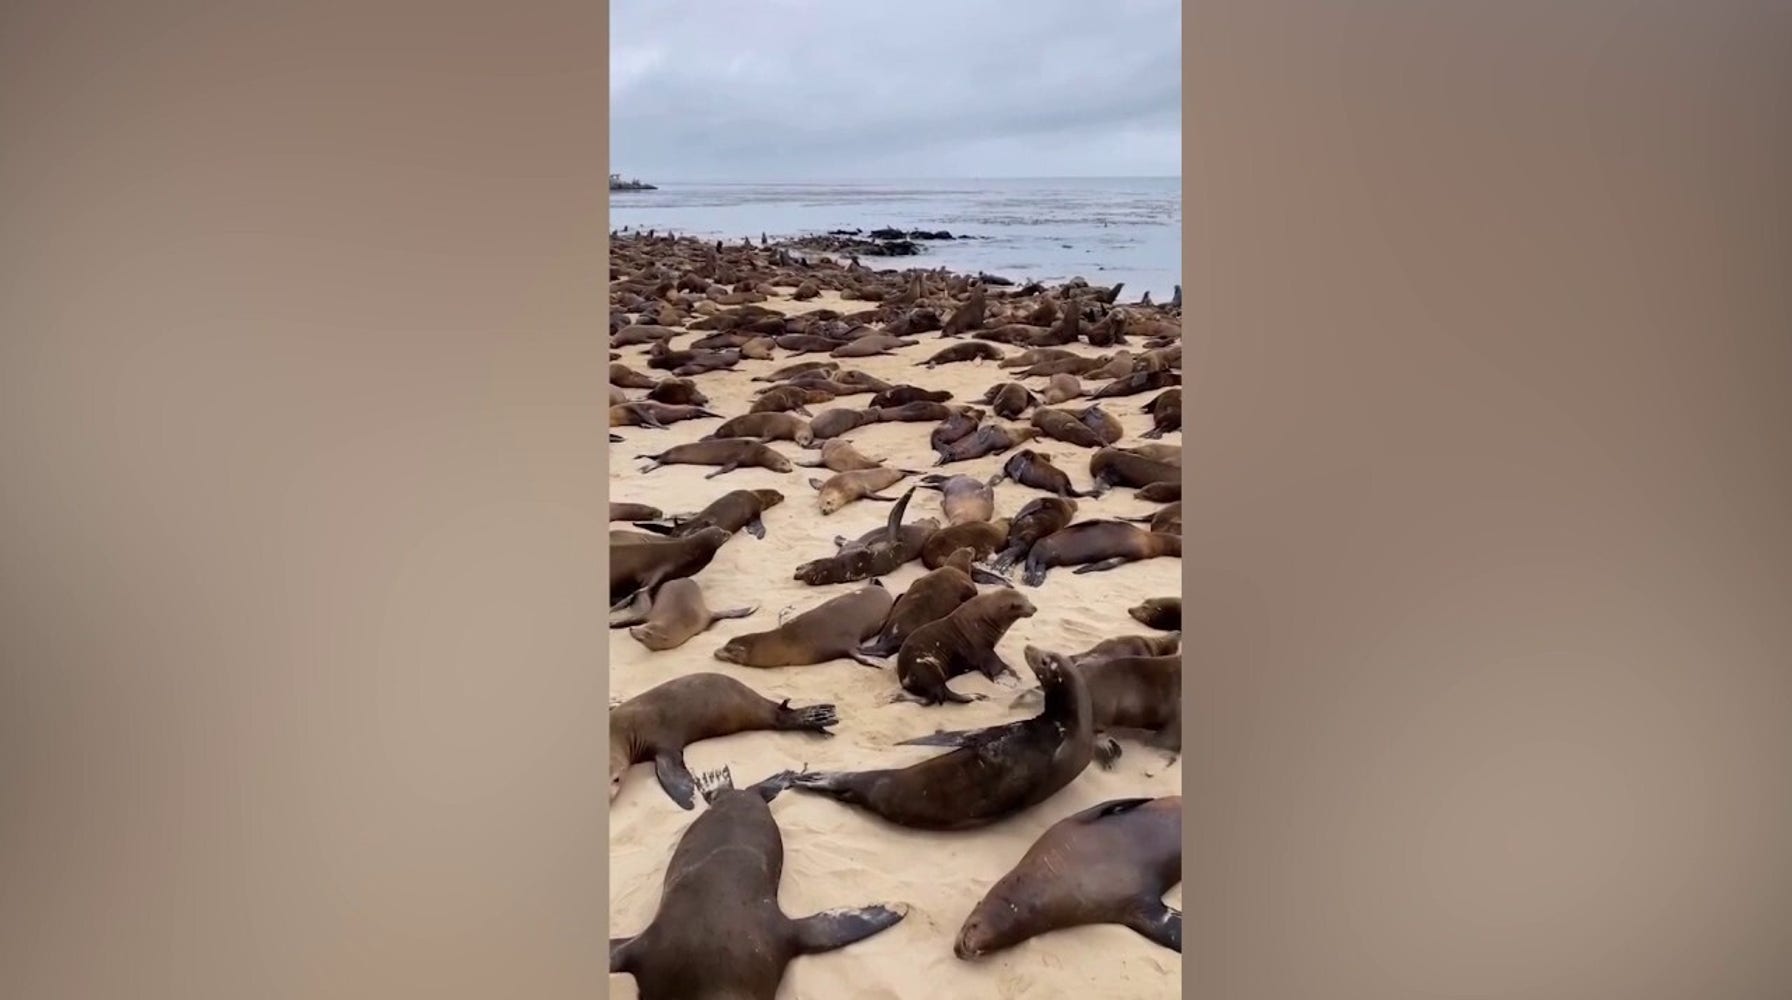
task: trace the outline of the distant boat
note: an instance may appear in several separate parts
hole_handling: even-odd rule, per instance
[[[609,175],[609,191],[624,191],[657,190],[656,186],[635,179],[623,180],[619,174],[613,173]]]

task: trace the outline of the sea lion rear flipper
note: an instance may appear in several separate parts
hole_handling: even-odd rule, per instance
[[[696,783],[684,762],[681,751],[668,751],[657,755],[654,760],[655,774],[666,793],[682,808],[688,810],[693,809],[695,804]],[[705,795],[707,801],[710,797],[710,791],[706,788]],[[704,775],[708,780],[712,775]]]
[[[804,918],[790,921],[794,945],[800,954],[815,954],[835,950],[865,939],[900,922],[908,914],[908,906],[900,902],[856,908],[835,908]],[[1180,929],[1178,924],[1177,939],[1179,948]]]
[[[762,518],[755,517],[744,526],[747,532],[757,539],[764,539],[766,531]]]
[[[758,603],[744,607],[711,612],[711,620],[716,620],[745,618],[755,613],[759,607]]]
[[[609,617],[609,627],[613,629],[638,625],[648,620],[652,602],[646,589],[635,592],[619,610],[613,608]]]
[[[1181,949],[1182,923],[1182,913],[1164,904],[1159,900],[1153,900],[1139,906],[1127,914],[1124,924],[1155,943],[1180,953]]]
[[[677,527],[676,523],[667,523],[659,521],[646,521],[642,522],[634,522],[634,527],[651,533],[669,536],[674,533]]]
[[[900,538],[900,527],[908,505],[914,491],[916,487],[911,486],[896,503],[891,512],[886,524],[886,542],[891,545],[897,544]]]
[[[1006,577],[982,567],[973,565],[970,574],[974,582],[1000,586],[1013,587],[1012,581]]]
[[[862,498],[882,502],[894,502],[899,498],[894,498],[874,493],[869,493]]]
[[[807,481],[812,488],[818,491],[822,489],[824,485],[823,481],[821,479],[812,477]]]
[[[847,652],[845,656],[862,665],[875,669],[881,670],[885,669],[885,664],[876,661],[859,650],[855,649]]]
[[[1130,560],[1123,557],[1112,557],[1096,562],[1083,565],[1074,570],[1074,574],[1083,574],[1108,571],[1124,564]]]

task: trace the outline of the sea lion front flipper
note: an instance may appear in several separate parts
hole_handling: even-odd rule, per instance
[[[687,810],[694,809],[695,804],[696,784],[683,759],[681,751],[667,751],[654,757],[655,774],[665,792],[682,808]]]
[[[627,973],[632,964],[633,954],[630,946],[635,942],[636,936],[609,939],[610,959],[609,972],[614,973]]]
[[[1111,770],[1122,754],[1121,748],[1117,741],[1109,737],[1104,737],[1095,741],[1092,750],[1095,761],[1103,770]]]
[[[908,906],[900,902],[856,908],[835,908],[804,918],[790,921],[794,945],[800,954],[815,954],[835,950],[865,939],[900,922],[908,914]],[[1177,937],[1179,948],[1180,932],[1178,926]]]
[[[652,603],[646,590],[641,590],[636,592],[620,610],[612,608],[609,618],[609,627],[613,629],[638,625],[648,620]]]
[[[1143,903],[1128,913],[1124,924],[1155,943],[1181,953],[1182,917],[1181,912],[1166,905],[1159,900],[1153,900],[1147,903]]]
[[[823,488],[824,484],[822,480],[818,478],[811,477],[808,481],[812,488],[819,491]]]
[[[730,461],[719,468],[706,475],[704,479],[710,479],[737,470],[739,463],[736,461]]]
[[[894,498],[874,493],[864,495],[863,499],[867,499],[882,502],[894,502],[899,498]]]
[[[765,539],[766,531],[763,521],[761,517],[755,517],[743,526],[747,532],[757,539]]]
[[[616,433],[609,433],[609,443],[623,443],[626,439]]]
[[[886,665],[876,661],[857,649],[848,651],[844,656],[862,665],[875,669],[881,670],[885,669]]]
[[[633,527],[652,533],[662,535],[672,535],[677,528],[677,524],[669,524],[659,521],[647,521],[643,522],[634,522]]]
[[[1111,557],[1106,559],[1080,566],[1072,572],[1076,574],[1083,574],[1107,571],[1111,570],[1130,561],[1123,557]]]

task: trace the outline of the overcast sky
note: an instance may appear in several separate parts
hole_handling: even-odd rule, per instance
[[[1180,176],[1180,0],[950,0],[612,0],[610,66],[611,170],[649,180],[825,180],[963,177]]]

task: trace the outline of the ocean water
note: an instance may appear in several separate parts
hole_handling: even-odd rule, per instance
[[[1181,281],[1181,178],[1088,178],[736,184],[658,182],[659,191],[610,192],[610,224],[737,241],[745,235],[757,242],[762,231],[775,239],[831,230],[883,228],[941,230],[978,239],[923,242],[923,252],[915,257],[861,257],[861,263],[874,268],[943,267],[959,272],[983,271],[1020,281],[1062,282],[1078,275],[1101,286],[1125,281],[1121,302],[1134,301],[1148,289],[1156,302],[1166,301]]]

